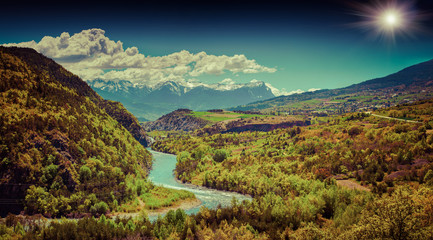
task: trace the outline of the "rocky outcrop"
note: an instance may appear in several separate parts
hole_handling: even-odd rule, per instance
[[[142,123],[143,128],[147,131],[159,130],[160,131],[196,131],[193,133],[200,136],[206,134],[210,135],[214,134],[232,132],[257,131],[263,131],[265,132],[280,128],[290,128],[296,126],[307,126],[311,124],[310,120],[304,119],[295,119],[288,117],[261,117],[230,119],[210,124],[211,122],[201,118],[194,116],[192,110],[186,109],[180,109],[163,116],[156,121],[150,122]],[[219,113],[219,110],[210,110],[209,112]]]
[[[164,131],[193,131],[202,128],[208,124],[209,122],[203,119],[190,115],[192,112],[192,110],[186,109],[179,109],[161,117],[157,120],[152,122],[148,122],[142,123],[142,125],[146,131],[151,131],[155,130]]]
[[[242,120],[237,120],[226,123],[227,122],[219,122],[209,127],[202,128],[195,133],[200,136],[207,134],[211,135],[219,133],[239,132],[252,131],[259,131],[266,132],[281,128],[290,128],[296,126],[307,126],[312,123],[308,120],[299,120],[291,121],[276,123],[248,123],[248,121]]]
[[[230,128],[225,131],[221,133],[234,132],[255,131],[261,131],[266,132],[281,128],[290,128],[296,126],[307,126],[311,124],[310,121],[295,121],[291,122],[285,122],[277,124],[255,124],[239,126],[234,127]]]

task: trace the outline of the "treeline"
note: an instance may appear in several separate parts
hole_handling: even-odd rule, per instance
[[[431,239],[431,233],[433,229],[433,211],[431,207],[433,192],[431,188],[421,187],[414,189],[407,187],[397,187],[393,193],[381,195],[373,201],[361,197],[356,200],[357,204],[348,205],[346,211],[337,214],[341,216],[330,221],[319,214],[311,216],[304,213],[309,210],[301,207],[284,204],[284,200],[272,193],[264,197],[240,203],[233,200],[231,207],[212,209],[203,208],[195,215],[187,216],[183,210],[170,211],[163,217],[159,217],[156,221],[150,222],[144,212],[134,219],[107,218],[103,215],[98,219],[93,217],[76,220],[63,220],[46,224],[43,219],[35,217],[18,217],[11,214],[0,223],[0,238],[42,239],[199,239],[305,239]],[[348,196],[358,194],[347,192]],[[292,212],[286,209],[293,208]],[[369,202],[364,205],[363,201]],[[319,205],[321,200],[317,200]]]
[[[400,105],[384,110],[377,110],[378,114],[380,114],[391,117],[396,118],[411,120],[420,121],[418,122],[423,123],[428,130],[432,129],[433,121],[433,99],[425,99],[427,100],[417,101],[417,102]]]

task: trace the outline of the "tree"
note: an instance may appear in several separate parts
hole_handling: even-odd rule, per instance
[[[27,212],[31,214],[40,213],[49,216],[56,216],[58,212],[58,200],[43,188],[32,185],[27,191],[25,199],[25,208]]]
[[[383,197],[376,201],[371,203],[362,213],[361,220],[352,232],[351,237],[345,236],[345,238],[366,239],[391,239],[395,240],[412,239],[428,239],[427,234],[429,230],[424,220],[426,216],[423,210],[423,204],[418,201],[416,195],[407,187],[398,187],[392,195]]]
[[[92,176],[92,172],[90,168],[88,166],[84,165],[80,168],[79,172],[80,176],[80,180],[83,181],[89,180]]]
[[[227,160],[228,155],[229,155],[227,151],[224,149],[219,149],[215,151],[213,158],[215,162],[223,162],[226,158]]]
[[[109,209],[108,204],[103,201],[101,201],[97,203],[90,208],[90,212],[95,215],[100,215],[105,214],[107,213]]]
[[[362,134],[362,129],[356,126],[353,127],[348,130],[348,132],[349,136],[353,137],[360,134],[361,132]]]
[[[427,185],[432,186],[433,186],[433,171],[430,169],[427,173],[424,178],[424,181]]]

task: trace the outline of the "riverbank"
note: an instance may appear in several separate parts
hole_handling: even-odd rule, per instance
[[[180,209],[185,210],[189,210],[193,208],[199,207],[202,203],[202,201],[198,199],[187,199],[179,201],[174,205],[169,207],[167,207],[154,210],[149,210],[148,212],[148,216],[154,216],[161,215],[165,214],[171,210],[175,210]]]
[[[176,155],[163,153],[150,150],[154,158],[153,167],[149,175],[149,179],[156,185],[181,190],[186,190],[193,193],[197,199],[201,200],[202,204],[185,212],[188,214],[194,214],[199,212],[201,205],[211,209],[215,209],[219,206],[226,207],[231,205],[233,198],[237,199],[239,203],[245,200],[249,200],[253,199],[249,195],[244,195],[234,192],[216,190],[188,183],[183,183],[177,179],[173,173],[176,167],[177,160]]]
[[[175,177],[175,181],[178,183],[183,185],[191,190],[208,191],[213,191],[218,192],[224,194],[233,194],[233,193],[244,197],[249,200],[253,199],[252,198],[252,196],[248,194],[245,194],[237,192],[232,191],[222,190],[211,188],[205,187],[207,186],[198,185],[191,183],[187,182],[185,183],[180,180],[176,178]]]
[[[174,205],[166,207],[159,208],[154,210],[150,210],[146,209],[146,214],[150,217],[156,217],[159,215],[164,215],[171,210],[175,210],[180,209],[185,210],[189,210],[200,206],[203,202],[198,199],[183,199],[185,200],[180,200],[175,203]],[[141,213],[142,212],[133,212],[129,213],[123,212],[117,212],[109,215],[109,216],[119,218],[134,218],[138,217]]]

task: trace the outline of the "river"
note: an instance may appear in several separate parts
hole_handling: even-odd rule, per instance
[[[174,171],[177,161],[175,155],[162,153],[151,150],[149,150],[153,156],[154,160],[152,169],[149,175],[149,179],[156,185],[161,185],[168,188],[187,190],[195,194],[196,198],[202,202],[200,206],[185,210],[186,214],[193,214],[198,212],[201,206],[204,206],[208,208],[215,209],[220,203],[222,207],[226,206],[230,206],[233,196],[240,202],[244,200],[251,200],[251,197],[237,193],[232,192],[222,191],[201,187],[196,186],[188,184],[183,184],[175,180]]]

